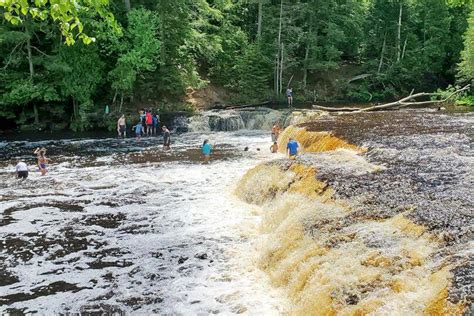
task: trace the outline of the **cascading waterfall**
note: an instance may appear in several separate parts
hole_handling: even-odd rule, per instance
[[[259,267],[268,274],[273,284],[286,290],[288,298],[293,301],[292,314],[303,315],[356,315],[377,314],[412,315],[461,315],[469,312],[472,301],[472,245],[467,231],[473,227],[469,209],[471,198],[463,190],[472,175],[469,140],[461,135],[468,132],[460,120],[444,117],[412,115],[408,121],[404,114],[383,114],[372,114],[370,122],[366,117],[349,115],[341,118],[328,118],[297,126],[290,126],[281,134],[280,151],[289,137],[293,137],[304,147],[306,154],[295,161],[277,160],[262,164],[252,169],[240,180],[236,193],[242,200],[258,206],[262,217]],[[355,139],[370,139],[363,147],[354,145],[330,132],[331,126],[338,135],[350,129],[349,136]],[[444,131],[443,137],[433,132],[432,121],[438,122],[436,128]],[[397,145],[403,149],[384,148],[384,144]],[[443,150],[440,144],[451,146],[450,152]],[[417,133],[406,134],[407,129]]]
[[[299,124],[325,114],[320,111],[308,110],[294,111],[290,110],[280,111],[267,108],[248,108],[237,110],[216,110],[204,111],[193,116],[188,119],[183,117],[176,121],[182,130],[193,132],[218,131],[234,131],[243,129],[254,130],[270,130],[274,123],[279,123],[282,127],[294,124]]]

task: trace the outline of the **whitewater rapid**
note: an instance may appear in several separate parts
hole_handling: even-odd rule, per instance
[[[0,168],[1,185],[0,202],[1,272],[3,279],[0,289],[0,312],[36,312],[43,315],[101,311],[120,315],[133,314],[278,314],[286,310],[284,295],[270,286],[267,276],[254,265],[257,254],[254,244],[260,218],[251,206],[237,199],[233,193],[235,184],[245,171],[261,162],[275,158],[268,152],[269,136],[261,132],[236,132],[230,133],[186,134],[174,139],[173,152],[163,153],[159,139],[146,139],[139,143],[132,139],[121,141],[115,139],[95,140],[90,139],[34,142],[12,142],[5,145],[11,156]],[[52,162],[48,176],[40,177],[38,172],[32,172],[26,181],[20,182],[10,174],[16,157],[29,157],[28,151],[36,146],[47,146]],[[199,146],[204,138],[209,138],[216,146],[215,159],[209,164],[202,164],[199,155]],[[246,145],[250,151],[242,151]],[[33,170],[31,158],[29,164]]]

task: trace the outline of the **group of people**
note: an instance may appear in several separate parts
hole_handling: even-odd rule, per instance
[[[36,148],[36,149],[33,153],[37,155],[37,164],[41,175],[45,175],[47,172],[47,166],[48,160],[46,157],[46,149],[44,148]],[[15,167],[15,170],[16,174],[19,179],[25,179],[28,177],[29,173],[29,169],[27,165],[24,161],[20,160]]]
[[[281,130],[279,125],[276,121],[272,127],[271,136],[271,138],[273,143],[270,148],[271,153],[277,153],[279,149],[278,144],[278,140],[280,133]],[[292,138],[289,138],[289,140],[287,144],[286,152],[289,158],[292,159],[296,159],[297,154],[298,156],[300,146],[298,142]]]
[[[139,112],[139,120],[137,124],[131,127],[134,133],[137,140],[140,140],[142,136],[154,136],[158,135],[159,131],[159,127],[161,123],[160,119],[159,114],[155,113],[148,109],[144,109]],[[127,127],[125,115],[121,115],[117,122],[117,133],[120,138],[126,138]],[[163,134],[164,142],[163,144],[165,149],[170,149],[171,143],[170,131],[164,124],[161,128]]]

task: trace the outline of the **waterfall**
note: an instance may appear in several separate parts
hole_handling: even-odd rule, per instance
[[[303,123],[316,117],[324,114],[324,112],[312,110],[301,110],[297,111],[283,110],[277,110],[261,107],[263,108],[249,108],[234,110],[211,110],[201,112],[191,117],[186,121],[180,120],[179,125],[181,130],[186,130],[192,132],[219,131],[234,131],[243,129],[254,130],[270,130],[274,123],[279,123],[280,127],[285,127],[291,125]]]

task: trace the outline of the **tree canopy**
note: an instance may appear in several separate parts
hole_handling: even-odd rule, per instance
[[[0,26],[0,116],[21,125],[35,124],[40,127],[49,124],[81,130],[104,125],[104,105],[110,105],[112,112],[130,111],[145,106],[177,108],[182,105],[188,91],[209,86],[222,88],[231,96],[233,104],[283,99],[286,87],[292,85],[297,101],[339,100],[364,102],[397,98],[413,89],[430,91],[473,80],[474,15],[472,1],[454,0],[239,0],[40,0],[0,0],[0,13],[4,18]]]

